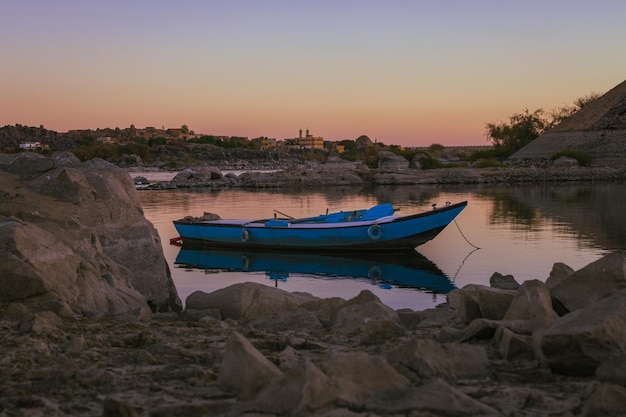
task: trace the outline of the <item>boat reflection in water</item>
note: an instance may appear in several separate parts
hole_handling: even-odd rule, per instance
[[[260,251],[223,250],[182,246],[174,263],[183,268],[195,268],[218,271],[264,272],[277,286],[279,281],[286,281],[291,274],[309,275],[337,279],[369,279],[375,285],[385,288],[400,287],[417,289],[423,292],[444,294],[454,289],[454,285],[446,275],[432,262],[416,251],[398,254],[364,255],[337,256],[324,254],[286,253]]]

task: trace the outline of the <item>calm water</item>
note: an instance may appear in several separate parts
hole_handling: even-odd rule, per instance
[[[280,191],[210,190],[139,191],[145,214],[158,230],[177,289],[182,300],[195,290],[210,292],[238,282],[253,281],[292,291],[305,291],[321,297],[339,296],[347,299],[356,295],[363,289],[370,289],[392,308],[427,309],[445,301],[445,292],[472,283],[488,285],[492,273],[511,274],[520,282],[530,279],[546,280],[555,262],[562,262],[577,270],[613,250],[626,249],[626,225],[622,218],[626,202],[626,191],[623,184],[578,184],[540,186],[412,186],[365,188],[337,187],[325,190]],[[319,257],[233,252],[210,252],[186,251],[169,244],[169,239],[177,235],[171,221],[189,215],[197,216],[207,212],[217,213],[224,218],[270,218],[275,210],[296,217],[320,214],[325,212],[363,208],[383,202],[392,203],[402,215],[427,210],[433,205],[468,200],[468,207],[437,238],[418,248],[415,257],[397,256],[354,258]]]

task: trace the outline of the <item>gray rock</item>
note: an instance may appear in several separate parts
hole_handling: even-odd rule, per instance
[[[129,270],[113,262],[95,247],[91,251],[81,248],[80,242],[74,242],[75,250],[59,239],[62,233],[51,233],[35,225],[13,219],[4,222],[0,239],[11,248],[11,252],[2,252],[0,256],[9,261],[2,266],[6,268],[0,279],[0,296],[6,301],[23,300],[42,308],[52,300],[56,300],[68,303],[76,315],[120,314],[135,311],[141,316],[146,316],[148,307],[145,297],[131,287]],[[91,254],[92,259],[84,259],[81,255]],[[98,257],[102,259],[102,265],[95,262]],[[113,277],[126,277],[122,281]]]
[[[208,293],[196,291],[188,296],[186,302],[186,308],[198,310],[208,310],[216,308],[221,311],[222,319],[230,318],[236,320],[252,320],[271,316],[281,313],[295,310],[301,305],[315,298],[310,295],[290,293],[281,289],[257,283],[247,282],[236,284]]]
[[[435,328],[437,329],[448,325],[453,322],[456,317],[455,313],[448,308],[435,308],[433,309],[429,309],[418,312],[421,318],[418,324],[417,322],[416,328],[420,329]],[[406,320],[401,317],[405,326],[407,326]]]
[[[621,289],[626,288],[626,255],[620,251],[609,254],[577,271],[566,278],[552,290],[552,296],[565,310],[570,312],[588,305]]]
[[[121,167],[142,167],[144,164],[140,156],[136,154],[124,154],[119,158],[118,165]]]
[[[443,344],[432,340],[413,338],[392,349],[387,355],[389,362],[396,368],[400,367],[410,374],[414,374],[420,378],[430,379],[441,378],[451,381],[458,379],[468,378],[483,377],[488,375],[488,359],[485,350],[480,346],[466,344],[452,343]]]
[[[423,153],[419,152],[415,154],[411,160],[411,164],[415,169],[420,170],[424,169],[430,160],[429,156]]]
[[[595,388],[590,396],[584,404],[582,408],[582,415],[587,416],[624,416],[624,407],[626,404],[626,387],[613,384],[599,384],[593,388]]]
[[[26,180],[34,178],[55,168],[54,160],[39,154],[30,152],[26,152],[20,154],[12,159],[12,161],[4,169],[5,171],[19,176],[21,180]]]
[[[237,412],[242,413],[246,411],[259,411],[276,415],[309,415],[312,411],[327,408],[336,400],[339,388],[336,383],[311,361],[308,360],[286,372],[279,378],[273,379],[259,395],[249,404],[243,404]]]
[[[400,335],[404,332],[400,324],[400,319],[395,311],[382,303],[379,298],[368,290],[362,290],[360,294],[345,303],[339,310],[335,321],[331,330],[334,336],[357,337],[364,343],[368,344],[381,338],[396,337]]]
[[[332,298],[316,299],[308,301],[302,304],[301,307],[314,313],[320,322],[326,327],[331,327],[336,320],[338,312],[345,304],[347,300],[337,297],[330,297]]]
[[[516,359],[522,359],[533,360],[535,356],[532,337],[527,335],[520,335],[504,327],[500,326],[497,329],[494,335],[494,341],[501,356],[502,357],[509,360]]]
[[[558,316],[552,307],[550,291],[546,284],[538,280],[531,280],[523,283],[511,303],[509,308],[504,316],[503,320],[528,320],[531,328],[533,331],[550,327],[554,321],[558,319]]]
[[[18,325],[18,331],[21,333],[51,333],[58,332],[58,328],[62,323],[62,319],[51,311],[44,311],[24,317],[20,321]]]
[[[581,308],[558,319],[543,335],[540,342],[542,350],[548,365],[555,373],[568,375],[587,376],[594,375],[601,362],[623,355],[626,350],[626,290],[622,290],[610,296]]]
[[[494,288],[502,289],[507,290],[517,290],[520,286],[512,275],[503,275],[497,272],[495,272],[490,278],[490,286]]]
[[[553,324],[559,317],[553,308],[550,289],[546,284],[538,280],[531,280],[523,283],[512,302],[504,317],[504,321],[526,321],[532,332],[532,337],[504,331],[496,333],[495,339],[501,353],[505,357],[524,357],[528,359],[536,358],[537,360],[544,361],[543,354],[540,348],[540,340],[543,332]]]
[[[499,320],[503,318],[515,296],[515,291],[498,289],[480,285],[470,284],[462,288],[451,291],[448,295],[448,301],[451,307],[456,310],[458,317],[462,320],[468,323],[478,318],[482,318],[494,320]]]
[[[383,357],[371,355],[364,352],[353,352],[345,353],[336,351],[331,353],[328,360],[320,364],[321,369],[334,383],[337,388],[337,400],[353,407],[361,407],[369,403],[383,400],[387,395],[392,394],[396,395],[401,392],[406,391],[410,388],[409,380],[396,371]]]
[[[282,375],[282,371],[253,346],[248,340],[237,332],[233,332],[226,343],[219,373],[219,381],[225,388],[236,391],[242,399],[250,398],[274,379]]]
[[[156,229],[144,217],[134,185],[127,174],[109,163],[97,159],[80,165],[68,155],[57,155],[56,159],[19,154],[8,167],[19,167],[19,176],[0,170],[0,194],[6,195],[0,202],[0,210],[9,216],[0,219],[0,258],[3,262],[3,273],[0,279],[0,299],[21,302],[34,312],[44,308],[62,316],[116,314],[147,318],[151,307],[156,310],[182,309],[164,257]],[[13,190],[20,188],[19,197]]]
[[[448,341],[460,341],[464,342],[472,340],[483,340],[493,338],[495,334],[500,327],[504,327],[512,331],[517,334],[522,334],[531,335],[532,331],[528,320],[493,320],[478,318],[471,322],[468,326],[461,330],[445,332],[441,335],[441,340]]]
[[[351,171],[355,170],[358,164],[357,162],[348,161],[335,156],[330,156],[322,166],[322,169],[327,170],[341,170],[339,171],[351,170]]]
[[[30,188],[39,194],[53,198],[62,201],[78,205],[82,204],[89,205],[93,204],[95,201],[96,190],[90,184],[84,173],[78,169],[69,167],[62,167],[49,172],[47,175],[35,179],[28,183]]]
[[[626,386],[626,353],[624,353],[602,362],[596,371],[595,375],[599,380],[618,384]]]
[[[52,157],[57,167],[58,166],[63,166],[76,167],[80,166],[81,162],[79,158],[75,156],[72,152],[68,151],[62,151],[60,152],[55,152]]]
[[[554,264],[549,276],[546,281],[546,285],[552,290],[553,289],[562,282],[575,272],[574,269],[563,263],[558,262]]]
[[[405,158],[392,152],[386,151],[380,151],[378,155],[378,170],[383,171],[406,171],[409,167],[409,161]]]
[[[395,395],[393,401],[387,401],[378,408],[386,415],[413,415],[436,416],[469,416],[494,417],[503,415],[496,410],[486,405],[462,392],[462,391],[448,384],[442,380],[438,379],[405,392],[400,393]]]
[[[219,180],[223,178],[223,174],[218,168],[202,166],[200,167],[189,168],[179,172],[171,181],[172,184],[181,187],[186,187],[203,186],[210,183],[215,180]]]

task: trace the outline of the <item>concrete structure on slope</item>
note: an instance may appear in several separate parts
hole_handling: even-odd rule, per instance
[[[626,166],[626,80],[597,99],[587,105],[552,129],[546,132],[511,156],[509,160],[514,163],[525,164],[542,163],[550,160],[557,153],[563,151],[575,151],[584,153],[591,158],[591,166],[610,166],[621,167]]]

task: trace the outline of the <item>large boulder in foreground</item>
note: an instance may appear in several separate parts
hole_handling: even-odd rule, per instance
[[[251,282],[236,284],[208,293],[201,291],[195,291],[186,298],[186,309],[191,310],[204,310],[219,309],[222,319],[230,318],[236,320],[252,320],[293,311],[303,304],[316,299],[310,294],[292,293],[265,285]]]
[[[610,296],[604,298],[566,315],[557,320],[543,335],[541,339],[541,348],[548,364],[553,371],[560,374],[582,376],[592,376],[603,362],[619,357],[623,357],[626,352],[626,290],[622,290]]]
[[[562,313],[573,311],[586,306],[611,294],[622,289],[626,289],[626,255],[622,252],[613,252],[575,272],[568,276],[552,289],[552,297],[557,305],[562,309]]]
[[[50,310],[67,315],[86,316],[110,314],[129,314],[140,317],[148,316],[151,311],[181,310],[182,305],[173,284],[156,229],[144,217],[134,185],[127,173],[104,161],[98,159],[82,163],[70,153],[57,154],[53,159],[30,153],[15,155],[4,155],[0,161],[0,259],[2,266],[0,281],[0,301],[24,303],[32,310]]]
[[[476,319],[482,318],[492,320],[499,320],[503,319],[515,296],[516,292],[512,290],[506,290],[475,284],[470,284],[460,289],[456,289],[447,294],[447,299],[450,307],[456,311],[459,318],[468,323]]]

